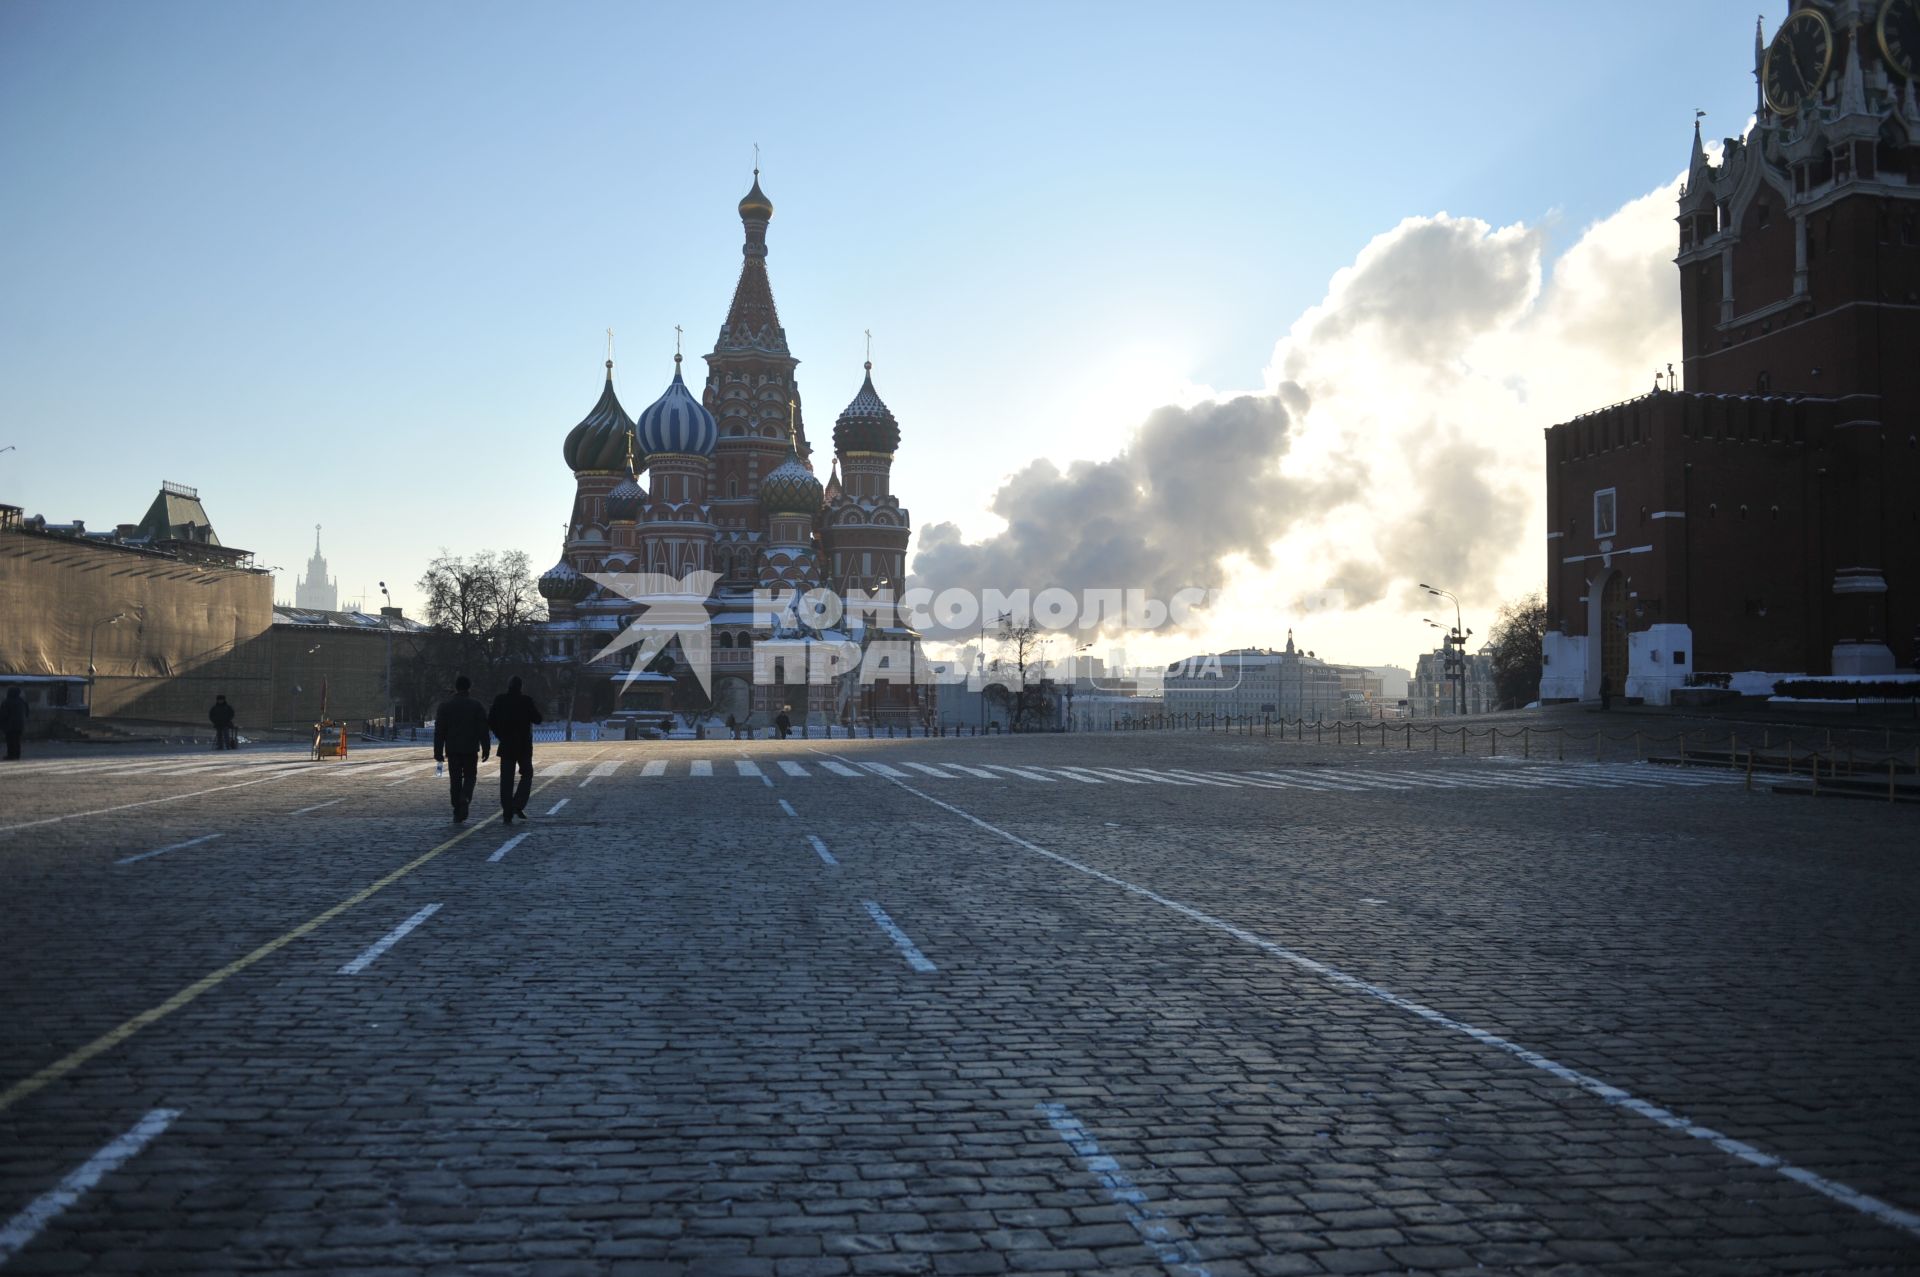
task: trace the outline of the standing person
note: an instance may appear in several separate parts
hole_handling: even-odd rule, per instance
[[[1603,673],[1599,686],[1599,695],[1602,711],[1609,711],[1613,692],[1610,676]]]
[[[789,737],[792,725],[791,720],[784,706],[782,710],[776,717],[775,724],[779,738],[783,740]]]
[[[436,763],[444,761],[447,765],[454,821],[459,822],[467,819],[477,774],[477,763],[489,757],[490,739],[486,710],[470,695],[471,681],[466,675],[459,675],[454,682],[455,695],[438,706],[434,730],[434,755]]]
[[[502,822],[510,825],[516,815],[527,819],[526,806],[532,786],[532,726],[542,722],[543,718],[534,700],[522,693],[522,680],[517,676],[510,679],[507,690],[496,697],[488,713],[488,724],[498,741],[496,753],[500,764]],[[518,786],[514,786],[516,766],[518,770]]]
[[[28,706],[18,687],[9,685],[4,700],[0,702],[0,734],[4,734],[7,760],[19,760],[21,756],[21,743],[29,711]]]
[[[232,728],[235,714],[224,694],[219,694],[209,712],[209,718],[215,730],[215,750],[229,749],[235,747]]]

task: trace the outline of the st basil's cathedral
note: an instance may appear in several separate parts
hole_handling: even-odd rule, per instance
[[[872,367],[834,425],[832,473],[824,485],[814,468],[793,355],[778,314],[767,268],[767,228],[774,212],[755,172],[752,188],[737,206],[744,230],[743,266],[697,397],[683,378],[679,353],[664,393],[632,419],[615,395],[611,358],[598,402],[566,436],[562,452],[577,484],[561,559],[537,583],[550,611],[539,640],[560,687],[570,684],[574,718],[595,719],[620,709],[675,710],[762,727],[784,710],[796,724],[924,724],[934,711],[933,686],[916,686],[910,670],[865,685],[851,675],[820,685],[755,678],[755,647],[779,642],[802,668],[808,642],[904,643],[920,666],[919,638],[893,608],[810,632],[753,610],[755,592],[789,595],[824,587],[839,596],[903,590],[911,518],[890,489],[890,470],[901,439],[899,424],[872,384]],[[590,576],[625,572],[717,576],[705,606],[710,618],[711,699],[700,689],[684,654],[675,647],[628,685],[633,649],[595,660],[641,609],[635,601],[601,587]]]

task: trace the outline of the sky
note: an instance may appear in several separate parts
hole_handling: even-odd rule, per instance
[[[540,570],[555,560],[573,489],[560,442],[598,397],[612,327],[617,391],[634,414],[665,389],[678,324],[692,365],[712,346],[740,266],[736,203],[750,183],[756,143],[772,218],[769,267],[821,463],[836,413],[858,390],[869,328],[876,386],[902,423],[893,483],[916,524],[909,570],[925,585],[1210,588],[1218,593],[1179,633],[1101,633],[1138,660],[1297,638],[1329,660],[1407,666],[1433,642],[1423,581],[1457,592],[1479,642],[1499,606],[1545,579],[1541,428],[1649,389],[1654,369],[1679,360],[1673,202],[1698,108],[1709,139],[1742,133],[1754,108],[1753,7],[1728,3],[1308,4],[640,5],[7,2],[0,21],[0,449],[0,501],[97,528],[139,519],[163,479],[195,485],[221,537],[281,569],[276,596],[290,600],[318,525],[344,597],[377,604],[377,580],[416,613],[416,582],[435,553],[522,548]]]

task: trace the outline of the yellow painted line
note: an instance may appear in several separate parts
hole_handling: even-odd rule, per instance
[[[464,840],[496,823],[482,819],[449,839],[298,926],[198,980],[157,1005],[137,1015],[57,1061],[0,1092],[0,1112],[51,1084],[96,1056],[121,1044],[148,1026],[178,1011],[240,972],[257,963],[358,905]]]

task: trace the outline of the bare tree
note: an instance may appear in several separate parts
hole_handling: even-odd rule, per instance
[[[482,690],[504,685],[509,676],[520,675],[532,685],[528,690],[538,696],[547,690],[535,643],[534,627],[546,615],[526,553],[517,551],[484,551],[467,558],[443,552],[431,562],[418,584],[426,600],[427,632],[407,677],[419,684],[417,704],[430,704],[458,673],[467,673]]]
[[[1487,648],[1498,703],[1503,708],[1520,708],[1537,699],[1543,668],[1543,640],[1546,624],[1546,610],[1543,596],[1537,590],[1503,606],[1489,638]]]
[[[1029,730],[1046,725],[1052,698],[1051,680],[1030,680],[1030,672],[1043,664],[1043,650],[1048,636],[1031,622],[1016,625],[1010,617],[1003,617],[997,637],[1003,648],[1003,655],[994,665],[1008,669],[1013,676],[1009,728],[1014,731]]]

